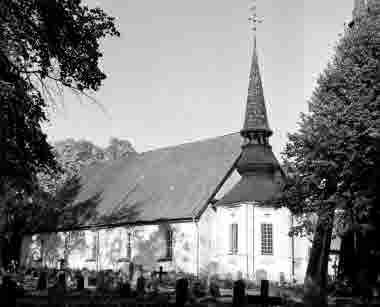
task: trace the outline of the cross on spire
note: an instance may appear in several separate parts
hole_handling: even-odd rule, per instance
[[[251,24],[251,28],[254,34],[255,37],[256,35],[257,29],[257,25],[258,23],[262,23],[263,21],[262,19],[258,17],[257,12],[257,0],[253,0],[252,2],[253,2],[250,8],[251,14],[251,16],[247,19],[249,20]]]

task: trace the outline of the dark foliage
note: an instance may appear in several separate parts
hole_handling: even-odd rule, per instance
[[[361,244],[350,245],[354,250],[355,263],[349,263],[356,269],[348,271],[350,278],[361,284],[370,279],[368,267],[380,250],[380,244],[373,240],[374,232],[379,232],[380,212],[379,204],[380,196],[380,74],[380,20],[378,14],[368,14],[357,20],[347,29],[337,45],[335,55],[331,63],[318,79],[317,86],[309,103],[309,113],[302,114],[298,132],[289,135],[289,141],[283,154],[288,170],[289,178],[282,195],[277,201],[279,206],[286,206],[295,214],[301,217],[301,225],[294,230],[297,235],[314,231],[313,245],[305,280],[305,291],[309,296],[308,306],[326,306],[326,300],[322,300],[325,294],[328,256],[333,228],[335,233],[342,236],[353,232],[356,241],[361,239]],[[313,214],[319,217],[316,225],[310,222]],[[352,255],[348,254],[346,260],[352,259]]]
[[[1,125],[0,142],[1,152],[0,163],[1,167],[0,188],[6,182],[19,187],[29,187],[35,174],[43,169],[58,170],[51,148],[41,127],[41,123],[47,120],[46,108],[48,99],[53,97],[51,89],[53,85],[59,87],[68,87],[80,94],[88,90],[98,91],[102,81],[106,77],[99,67],[99,60],[102,55],[99,49],[100,39],[109,36],[119,35],[114,24],[114,19],[106,14],[99,8],[90,9],[77,0],[0,0],[0,113]]]
[[[29,221],[39,215],[44,207],[48,209],[45,213],[57,208],[48,208],[50,196],[41,190],[36,175],[41,172],[52,174],[61,171],[45,135],[40,125],[48,120],[47,106],[55,101],[56,96],[62,94],[63,88],[68,88],[78,94],[88,95],[93,91],[98,90],[106,76],[99,67],[99,61],[102,56],[100,49],[100,40],[108,36],[120,36],[114,24],[114,19],[98,8],[91,9],[82,4],[80,0],[0,0],[0,200],[0,250],[6,244],[10,244],[11,234],[16,234]],[[35,201],[27,201],[32,193]],[[2,264],[2,259],[0,254],[0,267]]]

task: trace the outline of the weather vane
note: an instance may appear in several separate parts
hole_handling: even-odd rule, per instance
[[[251,28],[255,36],[256,36],[257,26],[258,23],[262,23],[263,21],[262,19],[258,17],[257,12],[257,0],[253,0],[252,2],[253,2],[250,8],[251,14],[251,16],[247,19],[249,20],[251,24]]]

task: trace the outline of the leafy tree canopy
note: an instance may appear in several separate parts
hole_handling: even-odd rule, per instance
[[[58,165],[63,172],[58,173],[42,172],[38,173],[39,186],[44,191],[55,197],[58,192],[70,181],[80,176],[83,169],[95,162],[108,161],[116,160],[125,155],[136,152],[135,150],[129,141],[115,138],[111,138],[108,146],[104,148],[97,146],[90,141],[82,140],[66,139],[55,143],[53,149]]]
[[[54,98],[62,94],[65,87],[80,95],[88,95],[99,89],[106,76],[98,65],[102,55],[100,51],[100,41],[106,37],[120,36],[114,24],[114,18],[109,16],[99,8],[89,8],[79,0],[0,0],[0,177],[0,267],[3,254],[12,249],[17,253],[17,248],[5,248],[3,244],[10,241],[26,223],[33,221],[42,214],[41,208],[48,206],[51,195],[40,189],[36,176],[40,173],[47,173],[51,176],[61,170],[51,146],[40,125],[48,120],[47,106],[54,102]],[[31,202],[29,196],[32,192],[37,202]]]
[[[352,28],[347,28],[337,45],[335,56],[327,68],[318,79],[316,88],[309,103],[309,113],[302,114],[298,132],[289,135],[289,140],[283,153],[284,160],[289,172],[289,180],[278,202],[280,206],[287,206],[293,213],[301,215],[341,209],[341,227],[360,227],[364,228],[379,218],[380,146],[380,23],[378,15],[369,15],[357,21]],[[306,218],[303,226],[311,225]],[[301,227],[301,231],[308,227]]]
[[[370,13],[351,23],[338,43],[332,61],[318,79],[316,88],[309,102],[309,113],[301,115],[298,132],[289,135],[289,140],[283,153],[283,157],[289,174],[288,181],[281,196],[276,200],[279,206],[286,206],[300,218],[300,225],[293,229],[293,234],[313,233],[313,243],[306,272],[304,287],[304,306],[327,306],[327,271],[332,235],[335,229],[346,240],[348,233],[366,234],[355,236],[362,242],[360,253],[355,243],[347,249],[355,249],[355,262],[348,265],[356,268],[351,278],[359,288],[364,284],[363,280],[374,280],[368,273],[370,265],[372,271],[378,272],[378,268],[369,264],[380,247],[373,238],[380,216],[379,203],[380,159],[380,23],[379,15]],[[317,222],[312,224],[311,215],[318,216]],[[344,254],[339,261],[344,264],[348,258]]]
[[[42,169],[58,170],[52,150],[41,127],[41,123],[48,120],[46,108],[49,99],[54,99],[54,93],[60,93],[65,86],[80,94],[98,90],[106,76],[99,66],[99,60],[102,56],[100,49],[100,40],[108,36],[120,36],[114,24],[114,18],[109,16],[99,8],[89,8],[82,4],[80,0],[0,0],[0,119],[1,123],[0,144],[1,150],[0,165],[0,189],[6,189],[4,185],[22,187],[28,187],[33,181],[33,176]]]

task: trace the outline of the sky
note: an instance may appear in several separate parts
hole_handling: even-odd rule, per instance
[[[99,6],[115,18],[122,37],[103,40],[101,45],[103,54],[101,65],[108,77],[94,96],[102,107],[85,99],[81,101],[75,96],[65,92],[62,106],[58,104],[50,110],[49,124],[43,126],[50,142],[68,138],[85,139],[101,146],[107,145],[111,137],[129,140],[138,152],[229,134],[241,130],[243,122],[253,41],[248,19],[252,0],[150,0],[85,0],[89,7]],[[307,102],[313,91],[316,80],[327,64],[333,53],[333,48],[351,17],[353,0],[257,0],[257,11],[264,21],[258,27],[257,39],[259,60],[270,127],[274,133],[270,141],[277,158],[287,142],[287,133],[296,131],[300,112],[307,112]]]

